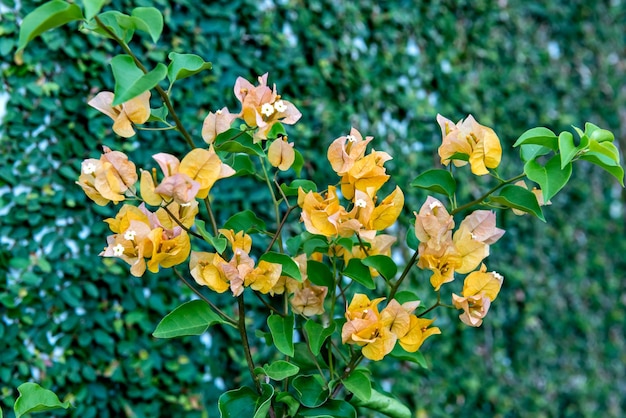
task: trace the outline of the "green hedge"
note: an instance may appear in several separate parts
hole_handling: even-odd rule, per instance
[[[432,167],[439,139],[436,112],[457,120],[472,112],[481,123],[494,127],[506,148],[529,126],[544,125],[558,131],[588,120],[614,131],[625,149],[624,109],[626,105],[624,3],[570,1],[530,2],[482,1],[280,1],[221,1],[199,6],[193,1],[113,1],[120,10],[141,6],[157,6],[166,15],[166,29],[157,49],[139,37],[132,46],[154,60],[163,60],[169,50],[195,53],[214,63],[214,71],[182,83],[173,98],[197,138],[206,112],[227,105],[236,110],[231,88],[237,75],[252,78],[265,72],[302,111],[304,119],[288,132],[306,157],[309,177],[323,182],[325,146],[354,126],[377,139],[395,158],[390,170],[402,187],[421,170]],[[236,371],[243,360],[229,345],[231,336],[215,327],[211,337],[158,340],[149,335],[167,311],[189,297],[168,271],[139,279],[129,276],[126,266],[99,259],[107,227],[101,220],[114,214],[113,207],[98,208],[87,200],[75,182],[82,159],[96,155],[103,144],[126,151],[139,165],[148,163],[152,153],[185,149],[175,135],[141,135],[141,141],[123,141],[111,133],[109,121],[85,104],[89,96],[113,85],[107,62],[117,52],[108,41],[76,35],[75,26],[50,32],[27,47],[23,66],[12,62],[20,19],[42,2],[1,0],[0,26],[1,84],[10,100],[0,128],[0,406],[7,414],[21,382],[33,380],[73,400],[72,416],[201,416],[196,405],[207,406],[215,416],[215,402],[224,385],[239,381]],[[450,311],[437,313],[444,335],[429,341],[423,349],[431,369],[388,370],[382,365],[372,365],[383,388],[394,388],[420,416],[547,416],[621,416],[626,412],[625,327],[624,193],[605,175],[588,166],[574,173],[575,183],[547,209],[548,227],[533,218],[508,215],[500,221],[509,232],[493,249],[489,264],[506,276],[503,289],[483,327],[467,330]],[[236,191],[216,190],[218,213],[258,205],[252,186],[242,183]],[[407,208],[417,209],[426,195],[413,191],[407,192]],[[510,154],[503,162],[503,171],[513,172],[512,159]],[[468,186],[465,193],[474,193],[479,183]]]

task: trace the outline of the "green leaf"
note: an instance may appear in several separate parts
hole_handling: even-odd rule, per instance
[[[160,11],[153,7],[137,7],[131,11],[131,16],[137,30],[142,31],[150,35],[154,43],[158,41],[163,29],[163,17]]]
[[[301,153],[296,149],[294,149],[295,156],[294,161],[294,162],[291,168],[294,170],[296,176],[300,176],[302,169],[304,165],[304,159]]]
[[[228,244],[228,240],[225,238],[216,238],[206,230],[206,226],[204,221],[200,220],[196,220],[195,225],[198,232],[203,238],[207,243],[211,244],[218,253],[223,253],[226,248]]]
[[[547,162],[545,166],[541,166],[535,159],[527,162],[524,167],[524,171],[529,179],[539,184],[543,194],[544,202],[547,202],[563,188],[571,176],[572,172],[572,165],[570,162],[561,169],[561,160],[560,155],[555,155]]]
[[[303,241],[303,248],[305,252],[308,256],[315,252],[319,252],[324,254],[328,252],[329,248],[329,244],[327,238],[321,235],[312,235]]]
[[[236,129],[230,129],[215,138],[214,145],[216,151],[235,153],[244,153],[250,155],[262,157],[266,155],[260,145],[253,142],[253,138],[246,132]]]
[[[278,122],[273,124],[270,130],[266,135],[268,139],[273,139],[271,140],[278,138],[279,134],[281,136],[286,136],[286,131],[282,123]]]
[[[151,109],[151,113],[148,122],[156,122],[167,123],[167,117],[169,113],[169,112],[166,106],[162,106],[162,107]]]
[[[289,184],[289,187],[285,184],[280,185],[281,189],[286,196],[298,196],[298,189],[301,187],[305,193],[310,191],[317,192],[317,185],[313,182],[309,180],[301,179],[296,179]]]
[[[283,316],[273,314],[268,317],[267,322],[276,348],[282,353],[293,358],[294,352],[293,336],[294,326],[294,319],[293,315],[283,317]]]
[[[535,194],[525,188],[514,185],[507,185],[502,188],[499,195],[490,197],[491,201],[502,205],[508,207],[516,209],[533,214],[543,221],[546,222],[536,197]]]
[[[85,10],[85,18],[87,21],[91,20],[94,16],[100,12],[106,1],[107,0],[82,0],[83,6]]]
[[[300,407],[300,402],[293,397],[294,396],[287,392],[279,392],[276,396],[276,402],[284,403],[287,407],[287,416],[291,417],[296,416],[297,411]]]
[[[447,159],[450,160],[454,160],[469,161],[469,156],[468,154],[459,152],[455,152]]]
[[[428,366],[424,357],[420,351],[412,352],[408,352],[403,349],[398,343],[391,352],[390,355],[395,358],[399,360],[408,361],[416,364],[425,369],[428,369]]]
[[[362,260],[355,258],[349,260],[348,266],[344,269],[342,273],[346,276],[350,278],[364,286],[369,289],[375,289],[376,286],[372,278],[368,267],[363,264]]]
[[[145,74],[136,65],[132,57],[125,55],[118,55],[111,60],[111,65],[115,82],[115,86],[113,106],[119,105],[153,88],[162,80],[167,76],[167,67],[160,63],[151,71]]]
[[[270,385],[266,383],[261,383],[261,396],[257,402],[257,407],[253,418],[263,418],[267,417],[269,410],[271,406],[271,399],[274,394],[274,388]]]
[[[591,142],[589,145],[589,151],[592,152],[602,154],[610,159],[614,162],[619,164],[620,158],[619,151],[617,147],[611,142]]]
[[[558,148],[558,139],[556,135],[549,129],[544,127],[536,127],[528,130],[520,136],[513,146],[516,147],[522,145],[526,145],[530,144],[543,146],[549,148],[555,152]]]
[[[601,128],[594,124],[587,122],[585,125],[585,132],[588,137],[593,141],[598,142],[614,142],[614,136],[612,132]]]
[[[253,417],[257,409],[257,405],[262,402],[256,391],[244,385],[243,387],[225,392],[219,397],[218,404],[219,411],[222,418],[230,418]]]
[[[357,413],[353,406],[348,402],[340,400],[333,400],[331,399],[321,406],[312,409],[304,408],[299,411],[298,417],[317,418],[357,418]]]
[[[306,375],[297,377],[291,382],[296,392],[296,396],[304,406],[311,408],[316,408],[323,404],[328,398],[330,394],[328,389],[324,387],[318,375]]]
[[[309,346],[314,356],[318,356],[324,343],[326,339],[332,335],[336,328],[335,322],[331,322],[329,326],[326,329],[323,325],[319,324],[313,320],[310,319],[305,322],[304,326],[304,330],[307,336]]]
[[[118,37],[128,43],[131,40],[136,28],[136,24],[132,17],[128,15],[115,10],[111,10],[102,13],[98,15],[98,18],[103,26],[104,26]],[[103,36],[109,38],[113,38],[97,21],[92,20],[83,26],[85,29],[90,30]]]
[[[573,135],[569,132],[564,131],[558,136],[559,151],[561,155],[561,170],[568,164],[569,164],[576,155],[578,151],[578,149],[574,143],[574,139]]]
[[[441,169],[430,169],[418,176],[409,184],[413,187],[424,189],[437,193],[441,193],[450,197],[453,196],[456,190],[456,182],[452,175],[449,171]]]
[[[550,148],[538,145],[534,145],[522,145],[520,148],[520,154],[521,158],[524,162],[536,159],[536,158],[553,152]]]
[[[170,338],[189,335],[201,335],[211,326],[215,324],[230,324],[222,319],[218,314],[214,312],[208,304],[200,300],[193,300],[180,305],[162,319],[153,333],[153,336],[157,338]]]
[[[325,286],[330,288],[334,288],[334,277],[328,266],[324,263],[313,260],[307,260],[307,276],[309,281],[316,285],[321,286]]]
[[[372,390],[372,395],[368,401],[363,401],[356,397],[351,400],[351,403],[360,407],[365,407],[384,414],[385,415],[392,418],[412,418],[411,410],[396,399],[381,393],[373,389]]]
[[[24,414],[47,411],[58,409],[67,409],[71,406],[69,402],[65,402],[61,403],[56,394],[49,390],[41,387],[35,383],[28,382],[22,384],[17,388],[20,395],[15,402],[14,407],[14,411],[16,418],[20,418]]]
[[[624,171],[620,164],[614,160],[610,156],[606,156],[607,150],[603,148],[600,152],[591,149],[597,149],[608,144],[612,145],[614,144],[608,142],[598,143],[592,142],[590,145],[590,151],[581,155],[580,159],[588,161],[599,166],[612,175],[618,180],[620,184],[624,187]]]
[[[300,282],[302,281],[302,278],[300,270],[296,262],[292,258],[287,255],[274,252],[267,252],[260,257],[259,261],[263,260],[271,263],[280,264],[282,267],[282,273]]]
[[[371,398],[372,392],[371,382],[370,375],[361,369],[357,369],[352,372],[347,378],[342,380],[343,383],[347,390],[354,394],[358,398],[362,401],[367,401]]]
[[[246,233],[251,233],[259,231],[263,231],[266,229],[266,225],[264,221],[258,217],[257,217],[255,213],[250,210],[245,210],[234,215],[229,218],[224,224],[223,228],[232,230],[236,232],[240,231],[244,231]]]
[[[235,154],[233,160],[229,165],[236,171],[236,176],[243,176],[253,174],[255,173],[254,165],[251,160],[250,156],[243,154]]]
[[[408,302],[419,301],[420,299],[414,292],[410,291],[401,291],[397,293],[396,294],[394,298],[398,303],[402,304]]]
[[[420,242],[419,241],[415,233],[415,229],[414,225],[410,225],[407,231],[406,239],[406,243],[409,248],[413,250],[417,250]]]
[[[29,42],[46,31],[58,27],[75,20],[84,20],[81,10],[76,4],[71,4],[61,0],[52,0],[36,8],[24,18],[20,27],[18,46],[16,54],[20,54]]]
[[[168,77],[171,84],[178,80],[186,78],[196,74],[204,70],[208,70],[212,69],[212,64],[209,62],[205,62],[200,56],[193,54],[180,54],[172,51],[168,56],[171,62],[168,67]]]
[[[389,257],[385,255],[373,255],[369,256],[362,260],[362,263],[367,266],[376,269],[386,280],[390,280],[394,278],[397,272],[397,266],[395,262]]]
[[[295,375],[299,372],[300,368],[293,364],[283,360],[278,360],[267,366],[263,368],[264,373],[272,380],[280,381],[284,379]]]

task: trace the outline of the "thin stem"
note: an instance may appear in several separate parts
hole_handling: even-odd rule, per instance
[[[262,393],[261,386],[259,382],[254,373],[255,367],[254,362],[251,355],[251,351],[246,329],[245,318],[245,310],[244,297],[243,293],[237,298],[238,304],[239,314],[239,318],[237,326],[241,337],[244,348],[244,352],[248,366],[251,377],[255,384],[257,390],[260,394]]]
[[[433,305],[427,309],[423,312],[416,316],[419,318],[424,316],[441,305],[441,296],[440,291],[437,291],[437,302]]]
[[[232,325],[237,325],[236,321],[225,313],[220,309],[212,302],[208,299],[200,292],[187,280],[178,271],[174,266],[173,270],[176,276],[186,284],[199,298],[205,302],[214,310],[225,320]]]
[[[176,129],[176,127],[172,125],[172,126],[157,128],[153,128],[136,126],[136,129],[146,131],[163,131]]]
[[[176,113],[170,100],[168,93],[156,84],[155,89],[159,94],[168,110],[170,115],[174,121],[177,129],[181,134],[191,149],[196,148],[191,136],[182,124],[181,120]],[[101,29],[102,29],[121,46],[125,53],[131,57],[139,69],[146,75],[149,71],[132,51],[129,46],[103,23],[98,16],[94,16],[95,19]]]
[[[265,251],[266,252],[270,251],[273,246],[279,237],[288,217],[290,214],[297,206],[290,206],[287,210],[282,219],[275,234],[273,235],[272,239],[267,247]]]
[[[276,197],[273,186],[266,168],[264,160],[260,157],[259,157],[265,180],[271,195],[274,207],[276,225],[279,227],[281,223],[280,209],[279,208],[280,204]],[[278,230],[272,241],[272,245],[277,240],[279,244],[279,252],[283,253],[283,244],[281,235]]]
[[[261,295],[256,292],[254,292],[254,294],[263,304],[266,307],[276,314],[281,316],[285,316],[286,315],[280,312],[280,311],[269,304]]]
[[[217,237],[218,233],[219,233],[215,217],[211,207],[210,200],[208,196],[207,197],[203,199],[204,203],[210,219],[214,235],[215,236]]]
[[[178,225],[179,226],[189,234],[194,236],[197,238],[203,239],[202,235],[190,230],[189,228],[182,224],[182,223],[169,209],[166,204],[166,206],[162,206],[162,207],[168,214]]]
[[[500,183],[489,190],[484,194],[478,198],[472,201],[458,207],[454,209],[451,213],[452,217],[456,214],[477,204],[480,204],[485,199],[502,187],[506,185],[516,181],[526,176],[524,173],[507,180],[504,181],[499,179]]]
[[[405,267],[401,275],[394,285],[392,285],[388,298],[390,301],[394,297],[398,289],[403,281],[407,276],[410,270],[416,262],[420,252],[416,249],[413,254],[411,258]]]

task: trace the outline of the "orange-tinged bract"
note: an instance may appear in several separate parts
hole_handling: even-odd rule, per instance
[[[274,124],[278,122],[290,125],[294,124],[300,119],[301,115],[300,111],[290,102],[281,98],[277,93],[275,84],[272,89],[267,84],[268,73],[258,77],[259,85],[255,86],[247,80],[241,77],[237,78],[234,88],[234,94],[241,103],[242,107],[241,112],[236,116],[243,119],[248,126],[252,128],[258,128],[254,133],[253,138],[256,143],[267,138],[267,135]]]
[[[136,134],[132,124],[143,124],[150,118],[150,105],[149,101],[151,93],[147,91],[136,97],[120,105],[112,106],[114,99],[114,95],[112,92],[102,91],[89,101],[88,104],[108,116],[114,121],[113,130],[116,134],[126,138],[131,137]]]
[[[287,136],[276,138],[269,147],[267,155],[270,163],[273,167],[277,167],[279,170],[284,171],[288,170],[293,164],[295,160],[295,156],[294,143],[287,143]]]
[[[191,254],[189,267],[191,275],[199,285],[206,286],[219,293],[222,293],[229,289],[230,285],[221,266],[226,263],[218,254],[192,251]]]
[[[105,146],[103,148],[104,152],[99,159],[90,159],[84,160],[81,166],[81,173],[77,182],[83,189],[89,198],[102,207],[111,201],[115,203],[125,200],[125,194],[129,192],[132,196],[135,192],[135,184],[138,180],[135,164],[128,160],[128,158],[124,153],[117,151],[113,151],[109,148]]]
[[[239,115],[229,113],[231,112],[225,107],[213,113],[211,111],[204,120],[202,130],[202,139],[208,144],[213,144],[217,136],[222,133],[227,131],[231,126],[232,123]]]
[[[486,267],[483,263],[479,271],[475,271],[469,274],[465,279],[462,297],[455,294],[452,295],[453,301],[453,305],[458,309],[462,309],[463,313],[459,317],[461,321],[469,326],[476,327],[481,325],[484,317],[487,315],[491,302],[496,299],[501,287],[504,278],[499,274],[495,272],[486,272]]]
[[[484,175],[489,173],[488,169],[492,169],[497,168],[501,161],[502,151],[501,145],[499,139],[495,133],[491,128],[481,125],[470,114],[466,119],[461,121],[456,124],[441,115],[437,115],[437,119],[442,131],[443,141],[438,151],[442,164],[448,165],[451,160],[457,166],[461,166],[466,165],[468,161],[457,158],[456,154],[462,154],[467,155],[472,173],[479,175]]]

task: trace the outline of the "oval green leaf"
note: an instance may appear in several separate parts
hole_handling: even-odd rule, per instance
[[[357,413],[353,406],[348,402],[340,400],[329,400],[324,404],[313,409],[303,408],[299,411],[299,417],[316,418],[357,418]]]
[[[561,169],[563,169],[566,165],[570,163],[575,156],[578,151],[578,149],[574,143],[574,136],[569,132],[563,131],[565,132],[561,132],[558,138],[559,151],[561,156]]]
[[[31,413],[55,410],[56,409],[67,409],[71,406],[69,402],[60,402],[60,401],[55,393],[47,389],[41,387],[35,383],[28,382],[22,384],[17,388],[20,395],[15,402],[14,407],[14,411],[16,418],[20,418],[22,415]]]
[[[332,335],[336,328],[335,322],[331,322],[327,328],[311,319],[309,319],[304,325],[304,330],[306,334],[309,346],[314,356],[318,356],[324,343],[326,339]]]
[[[31,40],[49,30],[63,25],[72,21],[80,20],[84,20],[81,10],[76,4],[71,4],[61,0],[52,0],[38,7],[31,12],[24,18],[20,27],[17,54],[21,52]]]
[[[316,408],[323,404],[328,398],[330,394],[328,388],[325,388],[317,375],[306,375],[297,377],[293,380],[292,385],[296,392],[296,396],[304,406],[311,408]]]
[[[178,80],[186,78],[196,74],[202,71],[212,69],[212,64],[209,62],[205,62],[200,56],[193,54],[183,54],[172,52],[167,56],[171,61],[168,67],[168,78],[171,84]]]
[[[266,229],[266,225],[264,221],[258,217],[257,217],[255,213],[250,210],[245,210],[234,215],[229,218],[224,224],[223,228],[232,230],[236,232],[240,231],[244,231],[246,233],[252,233],[260,231],[264,231]]]
[[[334,277],[328,266],[326,264],[313,260],[307,260],[307,276],[309,281],[316,285],[321,286],[325,286],[331,288],[334,286]]]
[[[111,65],[115,82],[115,86],[113,106],[119,105],[153,88],[162,80],[167,76],[167,67],[163,64],[159,63],[153,70],[145,74],[136,65],[132,57],[125,55],[118,55],[111,60]]]
[[[294,317],[291,315],[283,317],[283,316],[273,314],[268,317],[267,322],[274,344],[279,351],[285,355],[293,357],[294,353],[293,335],[294,329]]]
[[[491,201],[502,205],[506,207],[513,208],[535,215],[540,219],[545,222],[545,219],[536,198],[535,194],[523,187],[512,185],[507,185],[502,188],[499,195],[490,197]]]
[[[272,380],[280,381],[284,379],[295,375],[299,372],[300,368],[293,364],[283,360],[278,360],[267,366],[263,368],[264,373]]]
[[[397,272],[397,266],[395,262],[388,256],[384,255],[373,255],[369,256],[362,260],[362,263],[367,266],[376,269],[386,280],[390,280],[394,278]]]
[[[136,29],[143,32],[148,33],[155,44],[158,40],[163,30],[163,17],[160,11],[153,7],[138,7],[132,10],[131,15]]]
[[[372,395],[368,401],[363,401],[356,397],[351,400],[351,403],[357,406],[364,407],[380,412],[389,417],[394,418],[412,418],[411,410],[395,398],[385,395],[373,389],[372,390]]]
[[[527,162],[524,167],[524,172],[529,179],[539,184],[543,194],[544,202],[548,201],[562,189],[568,181],[572,173],[572,164],[568,163],[561,169],[561,155],[555,155],[543,166],[539,164],[535,159]]]
[[[449,171],[442,169],[430,169],[418,176],[409,184],[413,187],[424,189],[437,193],[441,193],[451,197],[456,192],[456,182],[452,175]]]
[[[522,145],[526,145],[531,144],[543,146],[549,148],[555,152],[558,148],[558,139],[556,135],[550,129],[543,127],[537,127],[526,131],[520,136],[513,146],[516,147]]]
[[[195,335],[201,335],[211,326],[215,324],[230,324],[225,321],[216,313],[211,308],[208,304],[200,300],[194,300],[182,304],[164,317],[158,325],[152,335],[157,338],[171,338],[180,336]]]
[[[367,266],[363,264],[362,260],[356,258],[352,258],[349,262],[347,267],[343,270],[342,274],[352,279],[356,282],[359,283],[369,289],[375,289],[376,286],[371,276],[370,270]]]
[[[359,400],[363,401],[367,401],[371,398],[372,392],[371,382],[370,375],[363,370],[357,369],[352,372],[347,378],[342,380],[343,383],[347,390],[354,394]]]

